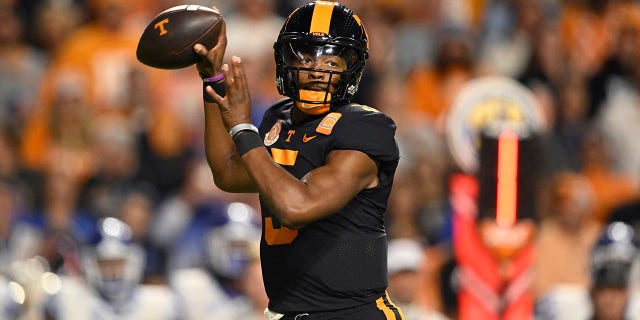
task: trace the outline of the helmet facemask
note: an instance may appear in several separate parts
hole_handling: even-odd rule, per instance
[[[275,53],[278,69],[276,83],[281,94],[288,96],[298,103],[298,107],[308,113],[322,113],[328,109],[330,105],[348,103],[357,91],[364,66],[364,62],[357,50],[347,45],[335,44],[331,42],[312,42],[299,39],[285,39],[278,40],[275,45]]]
[[[128,302],[134,291],[142,280],[145,261],[145,254],[141,246],[131,241],[131,231],[123,222],[114,218],[105,218],[101,226],[100,238],[96,243],[83,249],[81,258],[84,274],[89,285],[107,302],[113,307],[118,309]]]

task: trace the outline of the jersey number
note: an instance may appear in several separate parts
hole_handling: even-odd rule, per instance
[[[286,227],[282,226],[276,228],[271,217],[266,217],[264,221],[265,235],[264,233],[266,243],[269,245],[275,245],[290,244],[296,238],[298,234],[298,230],[290,229]]]

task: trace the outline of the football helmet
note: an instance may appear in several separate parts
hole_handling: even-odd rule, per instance
[[[98,225],[98,231],[95,238],[87,245],[83,249],[81,253],[81,261],[84,274],[88,284],[106,301],[115,307],[120,307],[130,298],[142,279],[145,260],[144,252],[141,246],[133,242],[131,229],[119,219],[108,217],[101,220]]]
[[[274,45],[274,53],[276,65],[276,84],[280,94],[292,98],[303,112],[314,114],[320,114],[327,111],[331,105],[349,103],[356,92],[365,67],[365,61],[368,57],[368,51],[369,45],[367,33],[361,21],[353,11],[338,2],[326,1],[316,1],[304,5],[292,12],[286,20]],[[299,76],[301,72],[324,74],[329,81],[322,89],[310,89],[300,86]],[[339,57],[342,62],[338,69],[334,61],[318,63],[317,58],[324,57]],[[328,85],[335,82],[335,77],[340,77],[336,85]]]
[[[236,279],[240,277],[244,271],[247,264],[257,254],[261,231],[259,226],[258,215],[252,207],[244,203],[238,202],[231,202],[223,212],[222,216],[217,219],[207,235],[207,252],[211,269],[216,275],[230,279]]]
[[[600,237],[594,246],[591,256],[591,272],[593,285],[597,287],[626,287],[628,284],[633,263],[637,256],[639,247],[632,227],[622,222],[614,222],[607,225]]]

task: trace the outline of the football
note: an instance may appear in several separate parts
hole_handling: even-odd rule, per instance
[[[209,48],[215,46],[223,24],[223,18],[220,12],[208,7],[197,5],[179,5],[170,8],[157,15],[146,27],[139,39],[136,54],[137,58],[141,63],[155,68],[166,69],[178,69],[187,67],[198,62],[200,58],[194,51],[193,46],[198,42]]]

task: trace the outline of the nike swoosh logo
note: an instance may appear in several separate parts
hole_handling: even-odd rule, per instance
[[[305,133],[302,139],[304,143],[305,143],[315,138],[316,138],[317,135],[312,136],[308,137],[307,137],[306,133]]]

